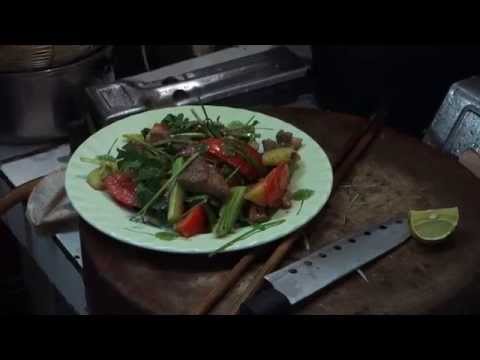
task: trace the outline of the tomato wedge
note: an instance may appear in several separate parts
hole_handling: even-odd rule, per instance
[[[267,176],[264,181],[265,181],[265,200],[267,205],[273,207],[277,205],[281,200],[285,193],[287,189],[289,181],[289,169],[288,164],[284,163],[274,168]]]
[[[195,235],[207,232],[208,228],[208,219],[206,211],[202,205],[197,205],[190,210],[189,210],[185,217],[180,220],[175,226],[175,230],[181,235],[188,238]]]
[[[104,180],[104,185],[108,193],[119,203],[125,206],[130,207],[138,207],[135,189],[136,185],[131,174],[118,172],[107,176]]]
[[[246,199],[260,206],[279,207],[282,199],[287,189],[289,182],[289,168],[287,163],[282,163],[273,169],[265,178],[261,180],[252,187],[250,189],[245,196]]]
[[[260,175],[259,171],[251,162],[258,164],[258,166],[262,166],[262,156],[252,147],[245,143],[241,143],[242,150],[249,159],[250,161],[239,155],[228,155],[225,150],[225,142],[223,139],[215,138],[211,138],[201,141],[208,146],[208,153],[222,160],[233,167],[239,169],[238,171],[249,180],[256,180]]]

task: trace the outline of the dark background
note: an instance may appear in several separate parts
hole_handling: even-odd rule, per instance
[[[389,125],[420,137],[425,128],[429,126],[447,93],[449,88],[453,83],[480,73],[480,45],[428,46],[312,46],[313,66],[313,77],[315,78],[317,99],[322,106],[338,111],[366,115],[370,114],[379,104],[386,103],[390,108]]]

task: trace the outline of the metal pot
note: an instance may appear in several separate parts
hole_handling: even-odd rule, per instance
[[[59,66],[65,65],[84,58],[99,49],[102,46],[88,45],[0,45],[0,72],[18,72],[37,71]]]
[[[66,138],[69,134],[70,124],[77,124],[85,119],[88,113],[88,105],[84,89],[88,86],[115,81],[112,63],[112,47],[103,47],[84,59],[66,65],[39,71],[11,73],[0,73],[0,143],[35,143],[46,142]]]

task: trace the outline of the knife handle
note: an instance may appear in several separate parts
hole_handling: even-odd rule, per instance
[[[290,311],[292,306],[285,295],[273,288],[270,283],[267,282],[268,285],[264,287],[241,305],[239,309],[239,315],[277,315],[287,313]]]

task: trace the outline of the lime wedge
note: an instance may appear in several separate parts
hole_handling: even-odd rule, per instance
[[[411,210],[409,213],[409,223],[413,236],[418,240],[430,243],[440,241],[446,239],[455,229],[458,223],[459,217],[459,211],[457,207],[449,208],[426,210]]]

